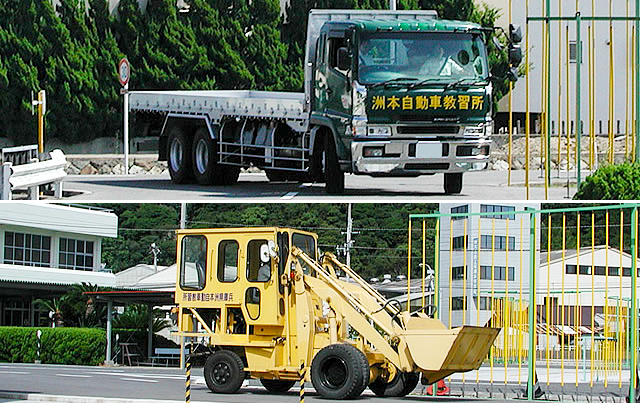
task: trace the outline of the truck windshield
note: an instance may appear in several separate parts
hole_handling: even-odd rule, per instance
[[[430,32],[418,33],[394,32],[364,35],[361,39],[358,51],[358,78],[361,84],[373,84],[403,78],[412,78],[405,83],[411,84],[412,80],[420,80],[431,79],[435,82],[450,82],[462,79],[479,80],[485,80],[488,75],[488,70],[486,48],[480,34],[472,33]]]

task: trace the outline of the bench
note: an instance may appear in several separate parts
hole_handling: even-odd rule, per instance
[[[160,361],[164,360],[166,366],[168,366],[170,361],[174,361],[179,362],[180,358],[180,348],[154,348],[154,356],[151,357],[151,365],[154,366],[156,362],[156,360]],[[185,348],[185,354],[187,351]]]

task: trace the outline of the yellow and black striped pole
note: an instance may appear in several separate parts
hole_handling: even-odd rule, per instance
[[[305,377],[306,373],[304,363],[302,363],[300,367],[300,372],[299,370],[300,378],[300,403],[304,403],[305,387]]]
[[[190,396],[191,374],[191,369],[190,354],[186,354],[186,366],[185,364],[186,371],[185,393],[185,403],[190,403],[191,396]]]

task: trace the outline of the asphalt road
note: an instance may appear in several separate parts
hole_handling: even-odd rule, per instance
[[[95,367],[1,363],[0,368],[0,398],[9,393],[21,393],[108,398],[166,400],[183,401],[185,381],[184,372],[176,368],[124,367]],[[477,385],[474,380],[468,379],[464,387],[458,380],[450,384],[452,391],[450,397],[438,397],[424,396],[422,384],[409,396],[397,399],[376,397],[368,390],[357,400],[371,402],[472,402],[477,400],[497,402],[507,402],[522,396],[523,387],[514,383],[505,386],[500,382],[490,383],[482,381]],[[271,395],[254,380],[248,380],[238,394],[228,395],[220,395],[211,393],[205,384],[201,368],[194,368],[192,372],[191,396],[193,401],[200,402],[232,403],[249,402],[272,403],[294,403],[299,401],[299,389],[297,385],[285,395]],[[562,395],[558,395],[561,389],[559,383],[548,386],[542,384],[550,400],[559,401],[582,401],[623,402],[629,385],[618,388],[617,383],[611,384],[605,389],[600,382],[591,388],[584,384],[578,389],[573,386],[564,386]],[[315,394],[311,385],[306,384],[306,401],[326,402]],[[477,392],[483,398],[476,400]]]
[[[264,173],[243,173],[235,186],[222,186],[178,185],[172,183],[168,175],[139,175],[135,176],[113,175],[70,175],[64,180],[65,200],[195,200],[208,201],[223,200],[228,201],[241,197],[247,200],[299,200],[303,201],[335,199],[336,196],[326,194],[323,184],[297,183],[269,183]],[[512,186],[507,186],[507,172],[499,171],[485,171],[465,173],[463,191],[458,195],[446,195],[443,190],[443,175],[424,176],[415,178],[374,178],[366,176],[346,175],[346,189],[341,198],[356,198],[360,201],[379,202],[381,198],[390,199],[399,198],[403,200],[424,201],[426,197],[435,200],[460,199],[483,200],[526,200],[526,189],[524,183],[524,171],[512,171]],[[548,200],[564,200],[575,193],[575,183],[567,193],[566,179],[554,179],[548,193]],[[539,172],[531,173],[530,200],[545,200],[544,180],[539,178]]]

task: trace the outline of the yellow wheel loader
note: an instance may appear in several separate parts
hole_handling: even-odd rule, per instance
[[[204,374],[207,385],[214,393],[236,393],[247,377],[259,379],[271,393],[285,393],[297,380],[311,381],[318,394],[326,398],[339,400],[356,398],[368,387],[379,396],[403,396],[415,389],[421,373],[424,384],[432,384],[453,373],[474,370],[481,365],[499,331],[495,328],[467,326],[449,329],[433,317],[433,306],[414,312],[403,310],[399,304],[382,296],[355,272],[328,253],[319,256],[315,234],[293,228],[261,228],[190,229],[178,231],[176,302],[179,308],[179,336],[203,338],[209,343],[211,352],[205,363]],[[352,281],[348,282],[339,279],[346,274]]]

